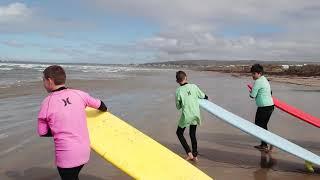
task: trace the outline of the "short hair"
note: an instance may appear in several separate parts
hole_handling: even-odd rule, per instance
[[[250,70],[251,73],[256,73],[263,74],[264,72],[263,66],[262,66],[259,64],[256,64],[252,65],[252,66]]]
[[[180,71],[176,72],[176,81],[179,83],[181,83],[187,76],[185,72],[183,71]]]
[[[66,80],[66,74],[64,70],[61,66],[55,65],[54,65],[47,67],[43,72],[44,78],[47,79],[51,78],[54,81],[55,85],[60,85],[65,84]]]

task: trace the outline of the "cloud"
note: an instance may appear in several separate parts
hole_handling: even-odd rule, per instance
[[[258,38],[251,36],[242,36],[235,38],[227,38],[216,36],[208,32],[194,32],[190,34],[186,33],[183,37],[178,31],[176,37],[172,34],[166,35],[165,33],[155,37],[147,39],[139,43],[139,45],[157,52],[159,59],[165,60],[170,59],[208,59],[231,60],[251,59],[266,60],[285,60],[289,59],[294,60],[319,60],[317,58],[320,54],[317,50],[320,46],[316,43],[291,41],[289,40],[278,40],[263,38]]]
[[[138,51],[153,51],[155,57],[165,60],[172,59],[251,59],[278,60],[306,60],[319,61],[320,53],[318,50],[320,47],[320,40],[317,35],[320,30],[320,22],[318,18],[320,15],[320,1],[286,0],[255,1],[249,0],[238,1],[228,0],[221,1],[217,0],[204,0],[200,1],[192,0],[158,0],[154,1],[146,0],[123,0],[121,4],[114,0],[90,0],[91,5],[94,1],[95,8],[102,9],[107,12],[115,15],[119,14],[137,18],[151,23],[158,24],[160,28],[159,32],[150,37],[139,40],[126,48],[133,50],[132,46]],[[118,49],[126,49],[122,47]]]
[[[114,0],[89,0],[90,3],[95,2],[95,6],[109,10],[106,12],[120,13],[132,16],[140,17],[154,21],[160,22],[165,25],[193,24],[195,23],[208,25],[209,21],[212,24],[218,24],[246,22],[275,23],[280,22],[284,22],[289,19],[293,19],[301,21],[305,19],[309,19],[311,15],[315,20],[318,14],[319,16],[320,1],[284,0],[278,1],[277,0],[261,1],[244,0],[240,1],[226,0],[222,1],[216,0],[204,0],[200,1],[194,0],[158,0],[154,1],[144,0],[137,0],[133,1],[129,0],[123,0],[121,4]]]
[[[15,40],[10,40],[2,42],[3,44],[8,46],[11,47],[17,48],[21,48],[25,47],[25,44],[19,42]]]
[[[17,2],[1,6],[0,7],[0,33],[39,33],[51,38],[56,38],[63,39],[65,32],[78,30],[80,29],[84,31],[94,28],[94,24],[92,22],[86,21],[82,19],[74,18],[72,13],[61,16],[58,16],[58,14],[52,15],[46,12],[46,7],[41,6],[35,7],[30,7],[23,3]]]
[[[25,20],[29,18],[32,14],[32,10],[24,4],[22,3],[18,3],[18,2],[16,3],[12,3],[5,6],[0,6],[0,24],[5,23],[16,22],[20,22]]]
[[[87,59],[94,58],[99,61],[105,59],[118,59],[124,61],[126,57],[131,60],[143,60],[147,61],[156,60],[195,59],[219,59],[223,60],[248,59],[279,60],[310,60],[319,61],[320,53],[320,37],[319,39],[320,23],[318,19],[320,15],[320,1],[288,0],[274,0],[264,1],[244,0],[240,1],[228,0],[221,1],[217,0],[124,0],[120,2],[116,0],[81,0],[73,1],[82,5],[73,7],[84,7],[78,17],[79,12],[75,9],[59,14],[46,14],[46,6],[41,6],[37,8],[28,6],[24,3],[12,3],[0,7],[0,33],[6,33],[37,32],[50,38],[54,38],[61,42],[61,46],[53,47],[47,44],[43,50],[52,54],[59,54],[76,59]],[[101,37],[100,43],[89,41],[90,37],[97,36],[91,28],[98,28],[105,16],[117,22],[117,18],[138,21],[143,21],[143,31],[149,32],[148,25],[158,28],[155,33],[147,36],[141,35],[139,39],[129,42],[123,36],[124,43],[114,42],[103,42],[110,34]],[[1,42],[12,47],[25,47],[29,45],[13,41]],[[70,33],[80,31],[85,35],[76,39],[71,38]],[[129,29],[119,29],[120,33],[128,33]],[[40,45],[32,45],[36,48],[41,48]],[[110,28],[112,32],[115,28]]]

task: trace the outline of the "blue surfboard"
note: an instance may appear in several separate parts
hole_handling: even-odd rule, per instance
[[[209,101],[201,99],[199,103],[202,108],[211,114],[215,116],[233,126],[243,131],[248,134],[260,139],[276,147],[297,157],[315,164],[320,165],[320,157],[317,155],[291,142],[279,136],[260,127],[256,125],[251,122],[240,117]]]

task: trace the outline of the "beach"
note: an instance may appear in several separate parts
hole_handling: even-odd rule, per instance
[[[68,79],[67,83],[69,87],[83,90],[104,101],[111,112],[181,156],[186,156],[175,134],[179,115],[175,105],[175,90],[178,85],[175,81],[175,69],[162,69],[122,67],[96,66],[84,68],[79,65],[66,67]],[[38,112],[40,104],[47,94],[42,86],[41,72],[47,65],[33,65],[26,68],[22,65],[9,70],[7,66],[0,70],[0,81],[1,85],[0,92],[0,180],[45,179],[59,180],[58,172],[54,164],[54,148],[52,138],[39,138],[36,129]],[[199,162],[194,165],[215,179],[266,180],[276,179],[287,180],[295,180],[302,179],[315,180],[320,178],[320,167],[315,167],[315,174],[308,174],[304,168],[304,161],[278,149],[269,156],[254,149],[253,146],[259,144],[259,140],[246,134],[241,131],[202,111],[203,120],[201,126],[197,130],[199,154]],[[256,106],[254,101],[250,99],[246,85],[253,82],[251,78],[246,76],[239,76],[235,77],[230,74],[186,70],[190,83],[195,83],[208,95],[210,100],[230,111],[252,122],[254,121]],[[269,123],[269,130],[319,155],[320,149],[319,129],[276,109]],[[270,81],[274,96],[315,116],[320,117],[319,105],[320,99],[319,94],[320,90],[319,86],[309,86]],[[109,163],[105,161],[92,150],[90,162],[85,165],[80,174],[80,179],[100,180],[107,179],[132,179]],[[188,137],[188,131],[184,135]],[[23,70],[22,74],[16,75]]]

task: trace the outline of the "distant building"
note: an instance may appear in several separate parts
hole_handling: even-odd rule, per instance
[[[289,65],[282,65],[282,69],[289,69]]]

